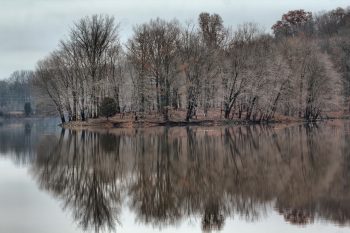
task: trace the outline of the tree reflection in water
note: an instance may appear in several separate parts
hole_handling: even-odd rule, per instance
[[[78,132],[70,131],[67,133],[63,130],[59,139],[53,138],[46,138],[38,149],[38,154],[36,162],[32,170],[40,183],[40,187],[51,192],[59,199],[63,201],[64,208],[72,210],[74,218],[84,230],[93,229],[97,232],[106,228],[112,230],[115,228],[115,223],[118,219],[124,182],[121,175],[122,171],[119,160],[118,141],[120,137],[114,135],[102,136],[96,133]],[[105,142],[109,142],[114,139],[115,141],[111,144]]]
[[[293,224],[311,224],[316,219],[328,220],[337,224],[346,225],[350,224],[350,165],[348,125],[342,126],[325,124],[319,127],[313,126],[250,126],[207,128],[188,127],[184,128],[120,129],[107,133],[63,131],[59,137],[46,137],[37,148],[37,157],[32,166],[32,172],[42,188],[49,191],[64,203],[64,208],[72,211],[75,220],[85,229],[93,229],[97,232],[107,229],[114,230],[126,199],[130,208],[136,215],[139,222],[157,227],[165,227],[194,216],[201,216],[202,231],[221,230],[227,218],[240,217],[250,221],[256,221],[268,213],[272,206],[286,221]]]

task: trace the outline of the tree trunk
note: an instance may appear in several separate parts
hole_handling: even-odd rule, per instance
[[[61,108],[58,109],[61,121],[62,125],[63,124],[66,122],[64,114]]]
[[[303,75],[301,75],[300,78],[299,94],[300,95],[299,98],[299,111],[298,115],[300,119],[302,116],[302,104],[303,88]]]
[[[186,120],[187,122],[192,119],[192,118],[195,114],[195,109],[197,105],[196,100],[197,99],[196,97],[195,88],[191,86],[188,90],[188,97],[187,103],[188,101],[187,107]]]
[[[121,112],[120,104],[119,95],[119,88],[117,87],[115,87],[115,100],[117,105],[116,108],[116,112],[119,113]]]
[[[157,111],[160,111],[161,107],[160,106],[160,101],[161,103],[160,99],[159,86],[159,78],[157,75],[156,80],[156,95],[157,107]]]
[[[76,92],[73,92],[73,109],[72,120],[75,121],[77,120],[77,101]]]
[[[253,110],[257,97],[255,96],[251,102],[250,106],[249,106],[247,111],[246,120],[250,120]]]

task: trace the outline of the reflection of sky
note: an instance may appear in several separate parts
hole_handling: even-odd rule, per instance
[[[58,202],[53,199],[50,194],[40,190],[34,180],[31,179],[26,168],[21,168],[15,167],[13,163],[9,160],[0,159],[0,232],[15,233],[64,233],[73,233],[78,232],[72,222],[71,216],[63,212]]]
[[[57,46],[59,40],[65,37],[72,22],[84,16],[99,13],[113,15],[120,24],[122,42],[131,34],[133,25],[148,21],[150,18],[159,17],[167,19],[177,18],[183,22],[187,20],[196,20],[199,13],[203,11],[219,13],[223,18],[226,25],[235,25],[249,21],[257,22],[268,30],[275,21],[287,10],[303,8],[315,12],[335,8],[339,6],[344,7],[350,4],[348,0],[233,0],[1,0],[0,13],[0,79],[7,77],[12,71],[20,69],[33,69],[37,61],[45,56]]]
[[[12,163],[9,159],[0,158],[0,232],[17,233],[63,233],[78,233],[82,232],[73,221],[70,215],[69,211],[63,211],[58,201],[51,197],[50,193],[40,190],[35,182],[28,173],[27,168],[19,168]],[[329,224],[322,223],[317,221],[313,224],[302,227],[288,224],[284,221],[283,216],[279,215],[273,208],[268,208],[266,216],[263,216],[260,221],[248,222],[234,215],[234,219],[227,218],[225,222],[224,229],[220,232],[259,233],[297,233],[327,233],[334,232],[341,233],[349,232],[349,228],[342,228]],[[173,233],[177,232],[186,233],[201,232],[201,223],[200,218],[185,220],[178,225],[160,229],[154,228],[150,225],[146,226],[136,221],[134,212],[130,211],[127,204],[125,204],[120,217],[121,226],[117,225],[116,230],[120,233],[128,233],[141,232],[145,233],[158,232],[162,232]]]

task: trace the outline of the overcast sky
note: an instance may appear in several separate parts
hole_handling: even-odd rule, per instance
[[[133,25],[142,23],[156,17],[167,19],[177,18],[182,22],[189,20],[196,20],[199,13],[204,11],[221,15],[226,25],[235,25],[247,22],[256,22],[268,30],[275,21],[279,19],[284,12],[295,9],[303,9],[314,12],[332,9],[338,7],[346,7],[350,4],[350,0],[0,0],[0,79],[7,78],[14,70],[29,69],[34,69],[36,62],[57,47],[59,40],[65,38],[73,22],[84,16],[94,14],[106,14],[113,15],[120,24],[121,40],[125,41],[132,33]]]

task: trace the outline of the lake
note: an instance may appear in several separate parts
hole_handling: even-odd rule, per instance
[[[350,232],[350,121],[332,121],[309,125],[300,124],[288,125],[262,125],[223,127],[159,127],[144,129],[114,129],[107,131],[77,131],[63,130],[57,126],[58,121],[50,119],[25,121],[4,121],[0,126],[0,232],[14,233],[139,232],[238,232],[242,233],[281,232],[329,233],[330,232]]]

